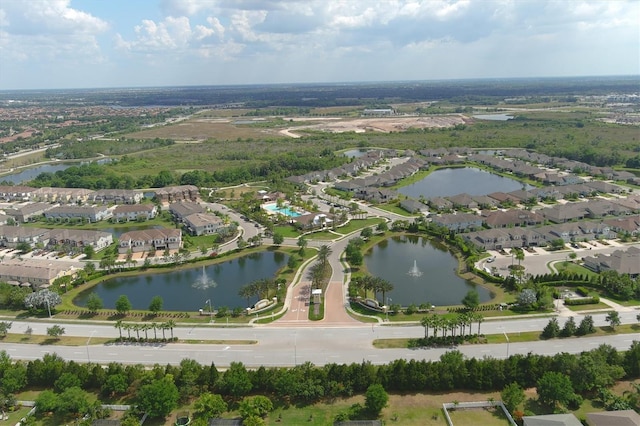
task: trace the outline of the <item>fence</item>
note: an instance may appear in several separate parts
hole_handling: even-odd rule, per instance
[[[500,407],[509,422],[513,426],[517,426],[514,420],[504,405],[502,401],[482,401],[478,402],[470,402],[448,403],[443,403],[443,409],[448,426],[454,426],[447,409],[462,409],[479,408]]]

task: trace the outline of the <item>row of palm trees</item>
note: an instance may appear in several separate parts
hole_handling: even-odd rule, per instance
[[[238,292],[239,296],[247,300],[247,306],[251,305],[249,301],[251,297],[257,296],[259,297],[264,296],[264,298],[269,299],[271,295],[271,290],[273,290],[273,295],[277,294],[278,287],[287,281],[283,279],[278,279],[276,280],[264,278],[262,279],[255,280],[248,284],[241,287]]]
[[[472,337],[472,326],[476,321],[478,326],[477,335],[480,336],[480,324],[484,321],[484,317],[480,314],[475,312],[468,311],[449,316],[445,316],[433,314],[423,317],[420,323],[424,328],[425,332],[425,339],[429,339],[429,330],[432,329],[434,338],[438,338],[438,332],[441,331],[444,339],[449,335],[453,338],[457,336],[463,337],[467,335],[466,332],[467,326],[469,331],[467,336]]]
[[[382,300],[385,301],[386,293],[391,291],[394,289],[394,285],[388,281],[380,277],[373,276],[369,275],[363,275],[365,276],[356,277],[351,280],[350,285],[358,294],[364,290],[365,294],[370,291],[374,293],[374,298],[377,299],[377,295],[380,291],[382,294]]]
[[[122,332],[123,330],[127,331],[129,340],[131,337],[131,331],[135,332],[138,340],[140,340],[140,332],[144,332],[145,340],[148,340],[148,331],[153,329],[154,335],[154,340],[157,340],[157,331],[162,330],[162,339],[166,340],[165,330],[170,330],[171,334],[171,340],[174,340],[173,330],[177,325],[176,321],[171,320],[161,323],[151,322],[153,323],[128,323],[118,320],[114,325],[119,331],[121,341],[123,339]]]

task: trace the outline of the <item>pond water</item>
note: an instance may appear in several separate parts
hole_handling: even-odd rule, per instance
[[[373,247],[371,251],[365,254],[365,264],[370,274],[385,279],[394,285],[394,290],[385,295],[391,299],[391,304],[398,304],[405,306],[412,304],[418,305],[426,303],[438,306],[459,304],[469,290],[474,289],[479,293],[480,302],[488,302],[492,297],[490,291],[483,287],[475,285],[459,277],[455,272],[458,265],[457,259],[443,246],[433,242],[426,238],[415,236],[401,236],[387,239]],[[379,302],[386,303],[382,300],[382,294],[378,293]]]
[[[225,306],[231,309],[238,307],[247,308],[247,300],[238,295],[239,288],[256,280],[266,278],[273,278],[278,270],[287,264],[288,256],[280,252],[263,251],[213,265],[159,273],[152,273],[128,277],[120,277],[109,279],[82,293],[74,299],[74,305],[85,306],[91,292],[96,292],[102,300],[106,309],[114,309],[117,298],[121,295],[127,295],[134,309],[147,310],[153,296],[160,296],[163,300],[163,310],[168,311],[191,312],[208,308],[207,300],[211,300],[214,310],[221,306]],[[250,304],[258,302],[258,297],[254,297],[249,300]]]
[[[344,156],[352,158],[357,158],[365,156],[369,150],[370,149],[353,149],[342,152]]]
[[[30,168],[18,169],[21,171],[14,173],[12,173],[0,176],[0,181],[5,181],[13,183],[15,186],[32,180],[42,173],[55,173],[55,172],[67,169],[71,166],[90,163],[85,161],[83,162],[57,162],[49,164],[44,164]],[[109,158],[104,158],[94,161],[99,164],[103,164],[113,161]]]
[[[35,179],[39,174],[47,172],[50,173],[55,173],[56,171],[65,170],[73,165],[69,163],[56,163],[54,164],[47,164],[38,166],[31,168],[23,169],[19,172],[0,176],[0,181],[5,181],[10,182],[16,185]]]
[[[398,192],[407,196],[418,199],[421,195],[426,198],[451,196],[466,193],[472,195],[484,195],[495,192],[509,192],[520,189],[532,189],[530,185],[480,169],[474,168],[467,167],[463,168],[450,168],[440,169],[435,171],[416,183],[399,188]]]

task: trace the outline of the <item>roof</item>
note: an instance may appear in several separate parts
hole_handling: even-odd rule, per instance
[[[242,426],[243,422],[241,418],[237,419],[229,419],[216,418],[212,419],[209,419],[208,426]]]
[[[640,414],[639,414],[633,410],[623,410],[619,411],[610,411],[591,413],[586,414],[589,426],[640,426]]]
[[[570,414],[555,414],[547,415],[531,416],[527,416],[523,417],[523,426],[583,426],[582,424],[573,414],[569,413]]]

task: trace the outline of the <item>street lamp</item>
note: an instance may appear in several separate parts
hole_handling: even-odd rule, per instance
[[[387,296],[386,317],[386,321],[389,322],[389,316],[390,302],[392,302],[392,299]]]
[[[90,335],[86,343],[86,347],[88,363],[90,364],[91,363],[90,359],[90,355],[89,348],[90,341],[95,333],[96,333],[96,330],[93,330]]]

